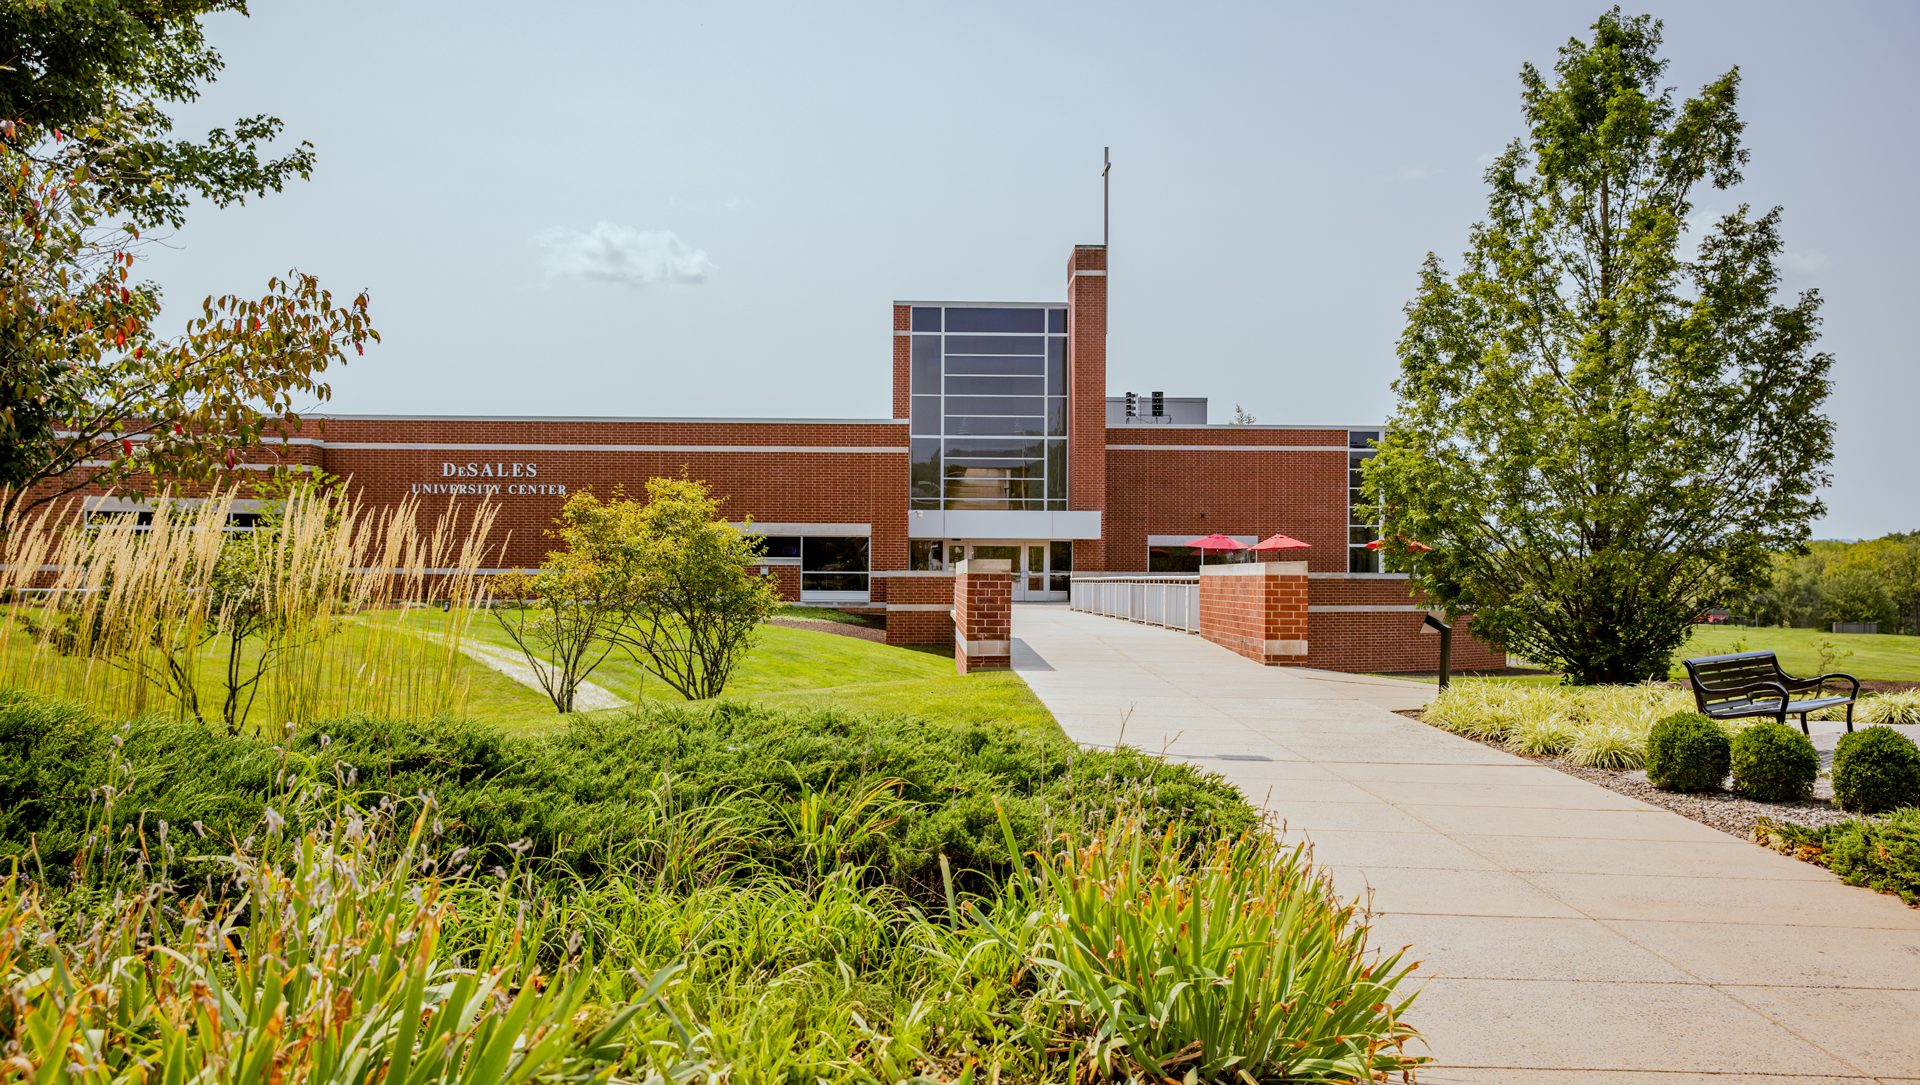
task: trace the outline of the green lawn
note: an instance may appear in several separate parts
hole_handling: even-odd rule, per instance
[[[1814,629],[1780,628],[1746,628],[1734,626],[1696,625],[1688,643],[1675,656],[1670,676],[1676,680],[1686,677],[1681,659],[1747,650],[1773,650],[1784,670],[1796,676],[1811,676],[1821,673],[1821,654],[1816,645],[1823,641],[1832,642],[1837,653],[1828,671],[1851,674],[1863,680],[1920,681],[1920,637],[1885,634],[1836,634]],[[1559,684],[1559,675],[1498,677],[1472,680],[1514,685]],[[1408,679],[1433,683],[1433,677]]]
[[[1030,729],[1054,731],[1054,720],[1021,680],[1010,674],[956,676],[951,656],[935,650],[889,646],[855,637],[768,625],[726,688],[726,698],[797,706],[814,705],[867,713],[921,715],[955,725],[988,720],[1008,720]],[[517,728],[544,728],[560,722],[544,694],[496,676],[500,682],[488,684],[484,704],[476,687],[469,714],[480,719]],[[663,681],[646,673],[622,652],[614,651],[594,670],[589,680],[628,700],[648,699],[677,702],[683,699]],[[469,626],[469,637],[493,648],[517,651],[498,621],[484,614]],[[445,617],[435,614],[431,622],[444,625]]]
[[[1744,650],[1771,650],[1777,653],[1782,668],[1793,675],[1810,676],[1820,672],[1821,654],[1814,646],[1821,641],[1831,641],[1844,655],[1835,659],[1829,669],[1872,680],[1920,680],[1920,637],[1885,634],[1836,634],[1814,629],[1752,628],[1700,625],[1675,661],[1674,677],[1684,677],[1684,669],[1679,666],[1679,659]]]

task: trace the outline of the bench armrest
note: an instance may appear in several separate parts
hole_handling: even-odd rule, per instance
[[[1802,688],[1818,686],[1823,688],[1826,681],[1830,679],[1843,679],[1851,683],[1850,698],[1857,698],[1860,682],[1854,675],[1843,673],[1832,673],[1809,679],[1797,680],[1796,684]]]

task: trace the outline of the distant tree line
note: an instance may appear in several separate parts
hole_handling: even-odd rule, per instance
[[[1857,542],[1817,541],[1807,544],[1807,553],[1775,555],[1770,586],[1732,607],[1738,616],[1760,625],[1823,628],[1834,622],[1879,622],[1883,633],[1920,634],[1920,530]]]

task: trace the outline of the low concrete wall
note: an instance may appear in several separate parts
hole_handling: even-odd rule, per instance
[[[1009,559],[977,559],[957,563],[953,582],[954,639],[956,672],[963,675],[981,670],[1002,670],[1010,668],[1012,581]]]

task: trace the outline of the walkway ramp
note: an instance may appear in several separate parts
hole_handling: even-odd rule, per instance
[[[1307,839],[1345,893],[1371,895],[1378,946],[1412,944],[1428,978],[1412,1021],[1427,1034],[1439,1065],[1418,1075],[1422,1083],[1735,1085],[1920,1080],[1920,913],[1893,897],[1844,886],[1832,874],[1554,770],[1394,714],[1424,704],[1432,688],[1392,679],[1263,667],[1194,636],[1045,605],[1015,606],[1013,665],[1074,739],[1087,745],[1133,745],[1218,770]]]

